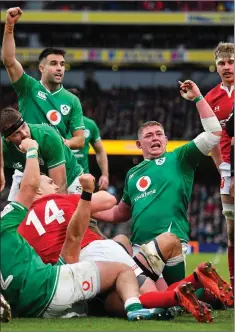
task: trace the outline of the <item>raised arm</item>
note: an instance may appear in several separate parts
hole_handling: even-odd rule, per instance
[[[180,86],[180,92],[182,97],[188,100],[195,101],[196,105],[201,121],[203,127],[205,131],[196,137],[194,140],[195,143],[198,148],[203,154],[208,155],[215,146],[219,143],[222,133],[222,129],[220,124],[218,120],[213,111],[209,105],[206,100],[202,95],[197,85],[193,81],[187,80],[184,82],[179,82]]]
[[[71,264],[78,262],[80,253],[81,246],[80,245],[84,234],[89,224],[91,211],[91,202],[92,194],[95,188],[95,178],[89,174],[85,174],[80,177],[80,182],[83,188],[83,191],[77,207],[68,225],[66,233],[66,238],[63,246],[61,252],[61,256],[66,263]]]
[[[19,79],[23,74],[24,71],[22,66],[16,59],[15,53],[16,49],[14,37],[14,25],[15,25],[22,14],[22,10],[18,7],[14,7],[7,10],[6,16],[6,20],[3,37],[2,50],[2,61],[6,68],[11,81],[13,83],[19,80]]]
[[[40,171],[38,159],[38,143],[31,139],[27,138],[22,141],[19,147],[22,152],[26,153],[26,163],[23,178],[21,182],[19,194],[16,197],[15,201],[18,202],[27,208],[30,208],[36,195],[40,182]]]

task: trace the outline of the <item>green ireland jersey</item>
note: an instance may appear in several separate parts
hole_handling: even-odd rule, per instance
[[[28,209],[16,202],[12,202],[4,208],[1,214],[1,225],[0,229],[1,237],[1,291],[11,306],[13,317],[36,317],[41,316],[53,298],[57,287],[60,267],[49,264],[44,264],[41,259],[27,241],[20,236],[17,230],[19,225],[27,215]]]
[[[19,110],[22,114],[22,116],[26,122],[34,124],[48,124],[58,129],[62,137],[66,138],[68,134],[80,129],[84,129],[82,108],[79,99],[61,86],[58,90],[51,92],[43,85],[41,81],[38,81],[25,73],[24,73],[17,82],[13,83],[14,88],[18,96]]]
[[[83,167],[84,171],[84,173],[89,173],[89,168],[88,153],[89,155],[90,144],[93,146],[95,142],[99,141],[101,139],[99,129],[94,121],[84,116],[83,118],[84,122],[85,129],[84,133],[85,141],[83,149],[77,150],[73,150],[73,151],[78,163],[79,164]]]
[[[48,175],[48,170],[56,167],[60,165],[65,164],[66,168],[67,180],[67,186],[70,186],[77,176],[82,175],[82,170],[81,166],[77,164],[76,159],[73,154],[71,150],[64,144],[60,135],[51,127],[47,125],[37,124],[28,124],[31,134],[31,138],[38,142],[39,147],[38,152],[40,171]],[[22,172],[24,171],[26,160],[26,154],[20,151],[17,146],[10,142],[7,142],[3,137],[3,147],[4,163],[4,167],[17,169]]]
[[[131,207],[132,215],[131,234],[132,232],[131,243],[142,244],[148,242],[157,236],[165,232],[171,232],[178,236],[181,240],[188,241],[189,237],[189,225],[187,217],[187,211],[193,185],[195,171],[200,159],[203,155],[196,146],[193,141],[171,152],[166,152],[158,158],[151,160],[145,160],[128,171],[125,181],[125,185],[122,200]]]

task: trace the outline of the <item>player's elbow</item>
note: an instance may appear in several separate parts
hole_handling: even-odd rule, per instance
[[[1,59],[5,67],[8,68],[12,67],[14,64],[14,59],[12,58],[10,58],[6,56],[5,55],[3,51],[1,54]]]

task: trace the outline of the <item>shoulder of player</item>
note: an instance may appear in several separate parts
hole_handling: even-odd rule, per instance
[[[146,164],[146,160],[143,160],[143,161],[138,164],[139,165],[134,166],[130,169],[129,170],[127,173],[126,177],[127,175],[127,177],[134,173],[140,169]]]
[[[38,133],[42,135],[43,137],[45,134],[52,135],[58,135],[58,134],[54,128],[47,124],[28,124],[31,132],[34,134],[34,133]]]
[[[210,90],[205,96],[206,100],[208,97],[209,99],[215,95],[215,94],[219,94],[217,93],[222,90],[220,90],[221,88],[221,81],[220,83]]]
[[[64,88],[60,91],[63,92],[64,95],[70,98],[73,102],[74,103],[77,99],[80,103],[80,101],[79,97],[76,96],[72,93],[63,87]]]
[[[92,119],[85,116],[83,116],[83,117],[85,128],[86,130],[86,125],[91,126],[97,126],[96,122]]]

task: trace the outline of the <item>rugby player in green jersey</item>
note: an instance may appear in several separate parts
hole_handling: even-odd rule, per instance
[[[65,241],[61,251],[61,258],[68,264],[58,265],[44,264],[31,246],[19,235],[17,228],[25,217],[37,193],[40,183],[40,171],[38,159],[38,145],[36,141],[28,138],[22,140],[19,149],[26,154],[26,161],[24,173],[19,192],[15,201],[7,205],[1,213],[1,227],[0,231],[1,237],[1,290],[2,294],[11,307],[13,317],[38,317],[49,318],[62,317],[67,318],[72,306],[80,301],[95,297],[100,292],[104,292],[110,289],[114,290],[109,294],[111,302],[113,296],[121,298],[129,320],[150,319],[154,316],[154,309],[143,309],[139,299],[139,287],[134,273],[131,268],[123,264],[107,262],[79,262],[80,245],[81,241],[90,221],[91,203],[92,194],[95,188],[94,177],[89,174],[82,175],[80,180],[83,188],[80,200],[67,228]],[[8,313],[6,319],[11,318]]]
[[[63,143],[61,136],[51,127],[41,124],[27,124],[21,117],[21,113],[14,109],[10,108],[6,108],[1,111],[0,133],[4,136],[2,140],[4,163],[4,167],[17,170],[23,172],[26,160],[25,155],[18,148],[24,138],[31,138],[37,141],[39,145],[39,158],[40,168],[42,172],[49,175],[59,187],[59,192],[64,193],[68,192],[73,193],[80,192],[81,188],[79,181],[79,177],[82,173],[82,169],[80,165],[77,164],[76,159],[71,150],[65,145]],[[12,200],[15,193],[18,189],[13,182],[14,192],[11,196],[10,194],[9,200]]]
[[[19,109],[25,121],[32,124],[47,124],[52,126],[58,130],[61,135],[65,140],[65,144],[72,149],[79,149],[83,147],[84,143],[84,129],[82,108],[79,99],[65,89],[62,85],[65,69],[65,51],[57,48],[48,48],[43,50],[39,56],[39,69],[41,73],[41,80],[39,81],[30,76],[25,73],[21,64],[16,59],[15,52],[16,50],[14,36],[14,26],[22,14],[22,10],[18,7],[7,9],[5,27],[2,46],[2,60],[6,68],[11,81],[18,96],[19,100]]]
[[[95,151],[97,163],[101,171],[101,175],[98,182],[99,190],[103,190],[108,189],[109,181],[108,158],[103,145],[99,129],[96,123],[91,119],[83,115],[84,127],[85,127],[84,134],[85,139],[84,148],[77,150],[72,150],[79,164],[83,167],[84,173],[89,173],[89,162],[88,157],[90,146],[91,145]],[[79,93],[77,89],[73,88],[68,90],[76,96],[79,97]]]
[[[187,215],[187,210],[192,190],[195,170],[203,155],[207,156],[214,146],[219,143],[222,131],[220,124],[211,108],[201,94],[199,89],[194,82],[188,80],[183,83],[180,82],[180,93],[186,99],[194,101],[200,116],[202,125],[205,131],[199,135],[192,141],[177,149],[172,152],[166,152],[167,140],[162,125],[155,121],[147,122],[140,127],[138,134],[137,147],[142,150],[144,160],[138,165],[129,170],[126,177],[124,190],[122,199],[118,205],[107,211],[97,213],[94,217],[104,221],[117,223],[128,221],[131,217],[131,241],[137,254],[135,261],[139,262],[139,257],[143,258],[158,276],[161,270],[168,285],[183,278],[185,274],[184,259],[183,255],[164,261],[156,240],[157,236],[165,232],[170,232],[176,235],[186,247],[189,237],[189,225]]]

